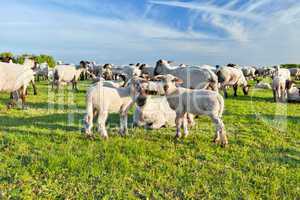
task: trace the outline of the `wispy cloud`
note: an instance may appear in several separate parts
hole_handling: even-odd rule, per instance
[[[206,4],[193,2],[187,3],[189,2],[170,1],[150,1],[150,3],[154,4],[165,5],[169,6],[186,8],[190,9],[197,10],[205,12],[208,12],[221,15],[237,17],[241,18],[245,18],[254,20],[258,20],[262,18],[258,15],[254,15],[250,13],[237,12],[232,10],[227,9],[220,7],[215,6],[210,4]]]

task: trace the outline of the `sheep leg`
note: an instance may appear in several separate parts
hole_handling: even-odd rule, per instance
[[[176,127],[176,135],[175,137],[176,139],[181,137],[181,129],[183,122],[184,114],[180,113],[176,113],[176,117],[175,121]]]
[[[108,137],[107,131],[105,125],[108,115],[108,112],[99,112],[98,117],[98,132],[100,132],[100,135],[105,139],[109,138]]]
[[[133,106],[135,102],[132,99],[127,105],[123,106],[122,105],[119,114],[120,112],[120,128],[119,133],[124,136],[125,135],[127,134],[128,130],[128,113],[129,109]]]
[[[183,124],[182,122],[184,132],[184,136],[185,138],[189,135],[188,128],[188,123],[187,114],[185,114],[183,118]]]
[[[224,97],[224,98],[228,98],[228,96],[227,92],[226,87],[223,87]]]
[[[214,123],[215,123],[216,129],[215,141],[218,142],[219,137],[221,141],[221,146],[225,148],[228,143],[227,136],[226,137],[225,127],[223,121],[219,118],[221,117],[215,116],[213,116],[211,117]]]
[[[237,97],[237,91],[238,87],[239,86],[235,85],[233,87],[234,92],[234,96]]]
[[[277,94],[276,90],[273,90],[273,94],[274,102],[277,102]]]
[[[36,86],[33,80],[31,82],[33,88],[34,94],[35,95],[37,95],[37,91]]]

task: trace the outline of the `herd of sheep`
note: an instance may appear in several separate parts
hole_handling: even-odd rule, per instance
[[[158,60],[155,66],[149,66],[145,64],[132,64],[124,66],[115,66],[110,64],[98,65],[94,62],[82,61],[78,65],[58,63],[54,69],[50,69],[46,63],[37,65],[31,58],[26,58],[24,64],[16,64],[9,60],[1,60],[0,65],[0,92],[7,92],[11,94],[11,99],[8,105],[9,108],[13,107],[20,98],[24,107],[27,94],[27,89],[32,83],[36,95],[35,81],[41,78],[47,79],[52,85],[52,90],[59,90],[61,85],[72,84],[74,90],[78,90],[77,83],[80,80],[90,79],[93,83],[88,89],[86,95],[86,114],[84,118],[84,132],[89,137],[93,137],[93,123],[96,118],[98,131],[103,138],[107,138],[106,121],[110,112],[120,113],[120,126],[119,133],[124,136],[127,132],[128,111],[136,104],[133,120],[134,125],[151,129],[157,129],[167,126],[176,126],[176,138],[181,138],[182,132],[185,138],[188,134],[188,127],[194,125],[194,116],[205,115],[211,118],[216,128],[214,142],[226,146],[228,142],[222,116],[224,109],[224,99],[218,90],[223,90],[225,99],[227,95],[227,88],[232,87],[236,97],[238,88],[242,88],[244,94],[248,96],[249,88],[248,79],[257,80],[256,88],[272,89],[274,100],[284,102],[290,101],[295,102],[300,102],[300,95],[299,90],[291,78],[300,79],[300,69],[296,68],[290,69],[283,69],[278,66],[257,68],[253,67],[240,67],[233,64],[213,67],[208,65],[196,66],[181,65],[176,66],[171,62],[163,60]],[[260,77],[272,77],[272,84],[258,81]]]

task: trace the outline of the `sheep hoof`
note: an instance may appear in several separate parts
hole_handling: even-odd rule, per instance
[[[214,139],[212,142],[215,144],[220,144],[220,140],[218,139]]]
[[[94,140],[95,138],[96,137],[92,134],[86,134],[86,138],[90,140]]]
[[[105,141],[106,140],[108,139],[108,135],[102,135],[102,137]]]
[[[226,142],[224,143],[222,143],[221,146],[222,148],[226,148],[228,145],[228,143]]]

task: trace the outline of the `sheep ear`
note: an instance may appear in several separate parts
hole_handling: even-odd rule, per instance
[[[182,84],[184,81],[181,79],[176,77],[177,78],[172,79],[177,83],[175,84]]]

